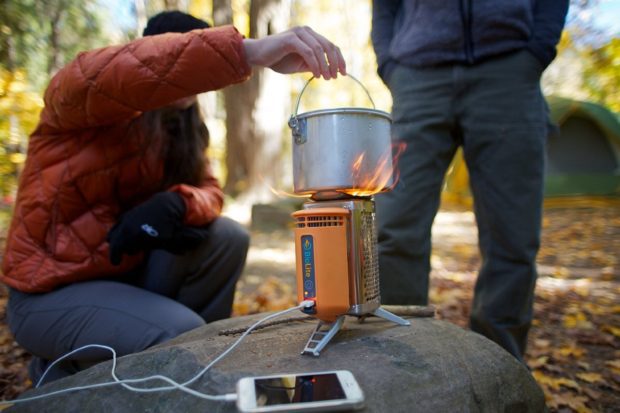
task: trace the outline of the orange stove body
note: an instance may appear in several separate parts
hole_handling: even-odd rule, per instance
[[[296,221],[295,236],[298,301],[314,300],[316,304],[311,314],[326,322],[333,322],[339,316],[347,313],[351,305],[349,271],[348,230],[350,211],[343,208],[332,207],[296,211],[292,214]]]

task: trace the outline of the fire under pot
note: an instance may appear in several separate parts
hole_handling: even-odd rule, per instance
[[[380,303],[378,252],[373,194],[389,190],[394,182],[390,133],[391,119],[389,114],[375,109],[353,108],[341,108],[315,111],[297,115],[300,100],[308,80],[297,101],[297,108],[288,125],[292,128],[294,192],[311,196],[311,200],[303,204],[303,209],[292,214],[295,221],[295,233],[297,292],[299,301],[312,300],[315,306],[304,311],[320,320],[302,353],[317,356],[342,326],[346,315],[361,317],[374,315],[401,325],[409,325],[409,322],[381,308]]]

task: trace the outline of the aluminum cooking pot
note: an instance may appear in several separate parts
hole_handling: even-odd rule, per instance
[[[345,194],[359,196],[367,196],[390,189],[393,183],[392,149],[390,137],[391,118],[388,113],[374,109],[374,103],[367,90],[355,77],[347,75],[363,87],[373,106],[373,109],[352,107],[319,110],[297,114],[301,97],[312,78],[306,83],[297,100],[295,111],[289,121],[293,139],[293,166],[294,192],[298,194],[312,194],[314,199],[323,199],[336,198]]]

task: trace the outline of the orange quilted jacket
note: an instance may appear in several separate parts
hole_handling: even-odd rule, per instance
[[[112,266],[108,257],[107,233],[122,212],[149,198],[157,190],[163,167],[154,150],[144,152],[144,134],[138,120],[142,113],[164,106],[180,98],[220,88],[247,79],[251,70],[245,60],[241,36],[232,26],[146,37],[121,46],[114,46],[82,53],[52,79],[45,94],[45,106],[41,114],[39,125],[30,137],[27,160],[23,171],[2,265],[2,281],[12,287],[25,292],[45,292],[67,283],[110,276],[128,271],[141,260],[140,256],[126,257],[120,266]],[[181,184],[168,189],[183,195],[187,208],[185,222],[190,225],[202,225],[211,221],[220,213],[223,201],[222,191],[210,171],[202,186],[197,187]]]

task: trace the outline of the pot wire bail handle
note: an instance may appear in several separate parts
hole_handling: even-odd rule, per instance
[[[298,119],[297,116],[301,98],[306,89],[310,83],[316,77],[312,76],[305,84],[300,93],[297,99],[294,112],[289,119],[288,126],[292,129],[292,133],[294,137],[295,143],[302,144],[306,142],[305,124],[301,124]],[[347,74],[346,76],[350,77],[362,87],[371,103],[373,109],[376,109],[375,103],[366,87],[362,84],[363,83],[351,74]]]

